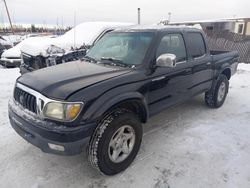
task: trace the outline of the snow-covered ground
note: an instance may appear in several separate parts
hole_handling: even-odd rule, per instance
[[[222,187],[229,188],[250,188],[250,142],[250,65],[240,64],[238,73],[230,80],[230,90],[226,101],[223,107],[219,109],[209,109],[204,105],[203,96],[198,96],[183,104],[166,110],[154,117],[146,124],[144,129],[145,133],[141,149],[139,154],[134,163],[124,172],[112,177],[108,177],[100,175],[89,166],[83,154],[71,157],[58,156],[44,153],[34,146],[28,143],[15,133],[8,122],[7,105],[8,101],[11,97],[15,79],[19,76],[18,69],[0,69],[0,185],[1,188],[18,187],[32,188],[43,187],[73,187],[94,188],[109,187],[114,188],[141,187],[146,188],[150,187],[159,188],[218,188]]]

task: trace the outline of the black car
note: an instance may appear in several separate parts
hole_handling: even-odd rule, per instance
[[[87,53],[84,59],[66,64],[62,64],[25,74],[17,79],[14,91],[14,97],[9,104],[9,116],[12,127],[27,141],[40,148],[44,152],[62,155],[73,155],[81,153],[87,145],[87,152],[90,163],[101,172],[108,175],[116,174],[126,169],[136,157],[141,143],[143,126],[151,116],[170,106],[183,102],[198,94],[205,93],[205,102],[209,107],[218,108],[222,106],[228,93],[230,78],[237,70],[238,52],[231,52],[209,51],[205,37],[201,30],[192,28],[171,26],[167,27],[157,26],[151,27],[137,27],[112,31],[100,39]]]

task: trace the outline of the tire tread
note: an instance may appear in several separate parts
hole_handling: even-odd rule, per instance
[[[219,84],[224,81],[226,82],[227,88],[226,94],[227,95],[228,90],[229,82],[226,76],[222,74],[222,75],[219,76],[215,83],[209,91],[205,93],[205,102],[208,107],[215,108],[219,108],[223,104],[225,99],[223,101],[221,104],[218,104],[217,99],[217,95],[219,87]],[[226,99],[226,97],[225,95],[225,97]]]
[[[87,152],[88,156],[88,159],[92,167],[96,169],[102,174],[104,174],[100,169],[98,161],[97,153],[98,147],[99,142],[105,130],[111,123],[116,117],[125,113],[129,112],[131,112],[126,109],[116,109],[116,110],[106,116],[99,124],[94,132],[90,141],[89,147]]]

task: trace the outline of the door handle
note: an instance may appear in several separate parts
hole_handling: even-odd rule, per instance
[[[209,65],[207,66],[211,65],[211,62],[207,62],[206,65]]]
[[[185,68],[185,73],[191,73],[192,72],[192,68],[187,68],[186,70]]]
[[[158,77],[151,80],[153,81],[151,82],[158,81],[162,80],[166,78],[165,76],[160,76],[162,77]]]

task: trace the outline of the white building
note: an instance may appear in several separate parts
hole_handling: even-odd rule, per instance
[[[250,37],[250,18],[226,18],[228,19],[224,19],[206,20],[193,21],[177,22],[171,22],[170,25],[183,25],[181,24],[189,25],[200,24],[204,30],[211,31],[228,31],[241,34],[244,35],[249,35]],[[168,23],[167,19],[166,21],[162,21],[161,23],[166,24]]]

